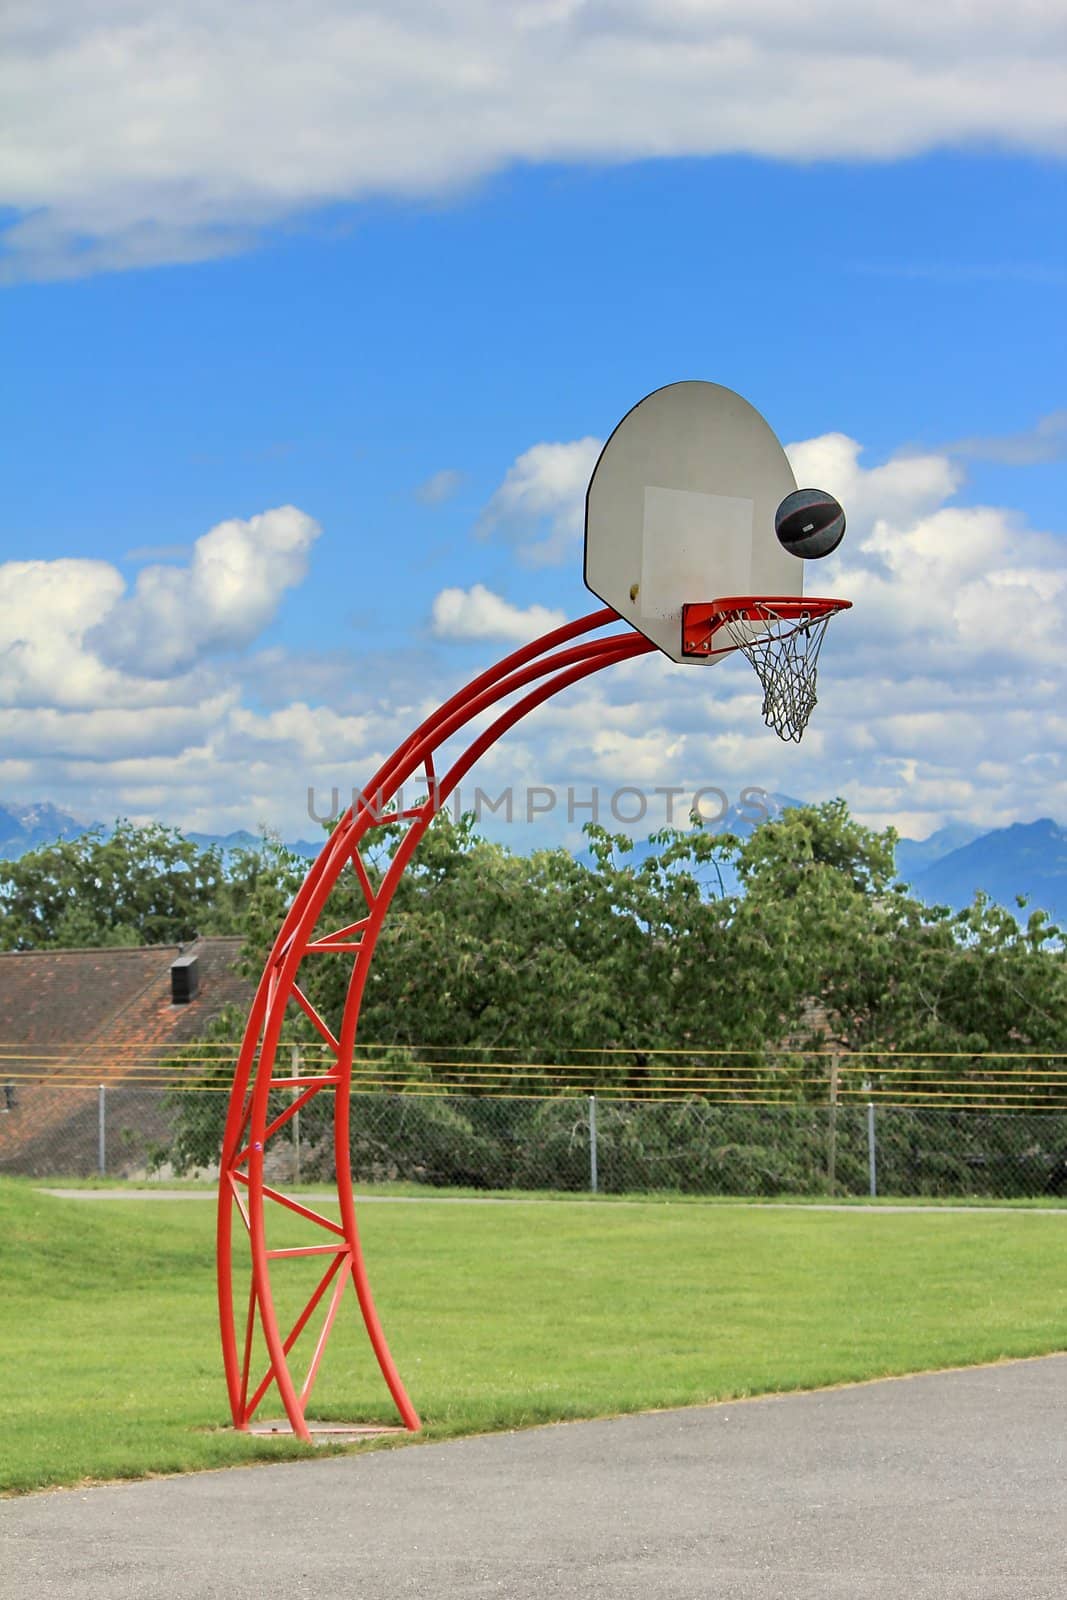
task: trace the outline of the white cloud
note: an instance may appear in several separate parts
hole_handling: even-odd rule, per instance
[[[240,521],[222,522],[195,542],[188,566],[154,565],[141,569],[131,593],[121,573],[107,562],[83,560],[28,561],[0,563],[0,705],[73,707],[137,707],[197,701],[202,686],[194,676],[203,662],[215,653],[238,650],[252,642],[276,613],[286,590],[301,582],[318,525],[295,507],[283,507]]]
[[[454,586],[440,592],[433,601],[431,627],[435,637],[450,640],[500,640],[526,642],[551,629],[561,626],[566,620],[565,614],[539,605],[519,608],[480,584],[475,584],[468,591]]]
[[[574,441],[537,443],[516,458],[488,503],[478,526],[483,537],[499,533],[517,546],[520,559],[530,566],[559,564],[571,557],[583,533],[585,492],[604,442],[588,436]]]
[[[951,682],[964,675],[987,683],[1010,670],[1032,676],[1053,669],[1062,660],[1064,631],[1067,627],[1067,569],[1062,538],[1029,528],[1017,516],[1001,507],[947,505],[962,481],[962,470],[947,454],[903,455],[870,469],[860,466],[860,444],[839,433],[788,447],[799,479],[833,492],[845,507],[849,531],[838,553],[807,569],[808,592],[836,593],[854,600],[855,612],[833,624],[834,637],[848,637],[853,658],[867,674],[879,670],[905,683],[938,672]]]
[[[835,432],[785,447],[799,486],[826,489],[845,506],[850,543],[870,531],[877,519],[896,524],[909,521],[937,507],[954,494],[963,480],[963,470],[943,452],[897,455],[882,465],[867,469],[859,464],[863,446],[844,434]]]
[[[139,572],[133,593],[113,607],[89,640],[103,659],[149,676],[164,676],[189,667],[205,654],[241,648],[251,642],[274,616],[285,591],[304,580],[310,548],[321,530],[314,520],[293,506],[286,506],[245,519],[222,522],[196,541],[189,566],[152,565]]]
[[[414,491],[415,498],[421,503],[428,505],[436,505],[445,502],[457,493],[463,481],[463,475],[458,469],[442,469],[429,477],[417,486]]]
[[[362,783],[396,741],[397,719],[409,727],[418,719],[402,669],[366,674],[363,705],[352,704],[352,662],[313,658],[303,673],[288,667],[277,645],[243,660],[237,652],[273,616],[287,588],[300,581],[317,527],[307,515],[291,507],[219,525],[197,541],[187,567],[149,568],[130,592],[120,571],[103,561],[69,560],[0,563],[0,796],[48,796],[81,817],[154,817],[212,831],[263,823],[286,825],[290,836],[317,836],[317,823],[305,815],[308,785],[321,793]],[[302,699],[300,689],[317,686],[324,698],[338,699],[347,679],[348,705],[343,709]],[[218,664],[210,658],[220,648],[236,653]],[[256,706],[248,704],[247,686],[254,685]],[[284,681],[289,698],[278,700]]]
[[[326,706],[313,706],[297,701],[264,715],[255,713],[243,707],[236,708],[219,740],[219,754],[233,758],[269,760],[290,759],[312,769],[331,762],[340,767],[372,748],[374,740],[384,731],[382,721],[369,715],[343,715]]]
[[[88,710],[0,708],[0,749],[13,758],[30,756],[82,760],[107,764],[124,759],[142,760],[159,755],[166,757],[201,742],[234,706],[235,694],[220,692],[200,704],[129,708],[96,707]]]
[[[757,681],[740,659],[706,670],[644,657],[575,689],[538,712],[537,728],[517,732],[524,746],[520,769],[549,784],[638,782],[645,786],[714,783],[735,791],[747,783],[816,799],[841,791],[868,820],[925,834],[952,816],[992,824],[1043,813],[1067,819],[1067,745],[1063,640],[1067,633],[1067,553],[1062,536],[1032,528],[1007,507],[955,505],[964,470],[947,450],[905,453],[866,466],[861,444],[841,432],[793,444],[788,451],[800,481],[831,489],[845,504],[850,530],[838,554],[807,569],[808,591],[849,596],[855,609],[831,625],[819,673],[820,702],[801,746],[785,748],[761,724]]]
[[[272,0],[233,0],[227,7],[180,0],[163,9],[149,0],[117,0],[89,7],[66,0],[41,0],[7,14],[0,83],[8,125],[0,159],[0,201],[21,216],[8,233],[8,274],[64,277],[95,270],[215,257],[249,246],[262,226],[318,206],[370,196],[438,195],[517,162],[583,162],[742,152],[786,160],[891,158],[974,141],[1057,155],[1064,152],[1061,8],[1051,0],[936,7],[910,0],[859,6],[816,0],[800,9],[779,0],[564,0],[551,4],[491,5],[482,0],[344,3],[315,0],[297,8]]]
[[[552,784],[564,798],[548,824],[555,838],[567,832],[565,790],[636,783],[643,787],[719,785],[734,799],[747,784],[814,799],[842,792],[864,819],[922,835],[952,817],[991,825],[1047,813],[1067,821],[1067,721],[1062,640],[1067,634],[1067,567],[1063,535],[1030,527],[1007,507],[956,504],[959,468],[944,451],[867,464],[856,440],[835,433],[790,447],[795,464],[844,499],[851,527],[839,552],[808,571],[808,588],[853,598],[855,608],[832,624],[819,666],[819,704],[802,745],[785,747],[761,724],[757,680],[744,660],[709,668],[646,655],[574,686],[514,730],[470,775],[470,785]],[[153,815],[210,831],[267,822],[292,837],[316,834],[305,808],[309,785],[323,811],[335,786],[342,797],[367,782],[386,754],[459,684],[459,669],[434,640],[524,641],[564,620],[544,605],[522,607],[481,585],[444,591],[434,601],[430,636],[416,645],[352,661],[341,653],[293,661],[277,645],[223,663],[213,658],[225,614],[229,644],[251,622],[224,606],[195,637],[199,659],[187,666],[166,613],[145,602],[131,639],[157,615],[170,675],[150,675],[130,652],[111,665],[98,653],[111,615],[142,603],[107,562],[75,561],[0,565],[0,798],[54,800],[85,816]],[[184,574],[178,611],[196,594],[195,556]],[[662,797],[650,803],[645,830],[664,820]],[[266,616],[283,596],[255,598],[255,615]],[[517,828],[508,837],[520,849],[532,836]],[[253,518],[236,540],[246,554]]]
[[[84,560],[55,560],[0,563],[0,704],[98,704],[115,688],[114,676],[83,644],[85,636],[120,599],[125,585],[121,574],[107,562]]]
[[[1011,434],[966,437],[953,442],[945,448],[955,455],[1015,466],[1021,466],[1058,461],[1067,457],[1067,409],[1046,414],[1030,429]]]

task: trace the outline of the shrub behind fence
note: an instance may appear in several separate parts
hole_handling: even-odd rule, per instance
[[[580,1095],[538,1098],[454,1094],[358,1093],[352,1097],[352,1166],[357,1183],[403,1182],[449,1188],[752,1196],[901,1196],[1020,1198],[1067,1194],[1067,1111],[989,1110],[881,1105],[759,1105],[691,1099],[645,1102]],[[0,1116],[0,1171],[42,1177],[105,1175],[166,1178],[214,1171],[227,1099],[219,1091],[115,1085],[104,1089],[38,1084],[23,1086]],[[278,1179],[329,1183],[334,1177],[328,1106],[324,1099],[304,1109],[272,1144],[270,1159]]]

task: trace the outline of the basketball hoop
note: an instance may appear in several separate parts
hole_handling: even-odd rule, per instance
[[[744,654],[756,671],[763,689],[763,719],[783,740],[799,742],[817,701],[816,680],[818,658],[830,618],[851,605],[848,600],[766,596],[762,597],[730,597],[703,604],[687,604],[683,610],[683,650],[686,656],[710,656],[737,650]]]
[[[718,385],[687,380],[655,390],[623,417],[600,453],[586,496],[585,582],[604,607],[517,648],[444,701],[386,759],[333,830],[285,915],[253,999],[234,1073],[220,1163],[217,1235],[219,1316],[226,1381],[234,1427],[246,1433],[271,1387],[276,1390],[293,1435],[309,1444],[322,1430],[307,1414],[323,1351],[351,1279],[373,1353],[406,1430],[422,1426],[400,1379],[375,1308],[359,1236],[352,1182],[352,1076],[360,1018],[376,945],[391,904],[420,840],[477,761],[530,712],[598,671],[659,649],[669,661],[714,664],[740,649],[752,663],[763,687],[763,716],[783,739],[799,741],[814,705],[816,663],[828,620],[849,601],[802,598],[805,566],[837,546],[845,516],[831,495],[799,488],[785,452],[766,420],[742,397]],[[339,1223],[271,1186],[266,1150],[272,1139],[290,1139],[299,1109],[317,1098],[331,1121]],[[291,1258],[317,1254],[325,1267],[288,1336],[273,1284]],[[286,1011],[294,1000],[321,1038],[325,1053],[293,1076],[278,1076]],[[301,987],[311,951],[316,962],[341,957],[336,973],[346,997],[340,1021],[327,1022]],[[295,1249],[271,1247],[281,1206],[326,1231],[327,1240]],[[318,1336],[304,1377],[291,1362],[294,1345],[321,1305]],[[387,862],[377,846],[383,805],[395,797],[398,834]],[[724,589],[758,593],[688,605],[688,596],[713,595]],[[406,810],[399,797],[414,782],[427,797]],[[235,1259],[235,1239],[249,1241],[250,1270]],[[352,894],[359,890],[366,910],[352,923]],[[294,1089],[286,1109],[277,1113],[276,1090]],[[622,618],[625,631],[586,638]],[[328,904],[338,887],[337,924]]]

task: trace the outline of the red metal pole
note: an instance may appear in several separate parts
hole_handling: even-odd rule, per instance
[[[375,945],[399,881],[437,811],[482,754],[518,721],[563,689],[608,666],[654,649],[648,639],[631,631],[577,644],[571,642],[620,619],[608,607],[556,630],[508,655],[451,697],[384,761],[362,798],[340,819],[293,901],[279,931],[253,1000],[236,1066],[223,1142],[217,1225],[218,1295],[224,1364],[234,1426],[246,1429],[271,1384],[276,1388],[294,1433],[309,1440],[306,1412],[311,1389],[341,1301],[339,1285],[350,1271],[370,1343],[405,1428],[414,1431],[421,1425],[391,1356],[377,1312],[364,1262],[351,1183],[350,1146],[350,1084],[359,1013]],[[270,1142],[299,1107],[323,1092],[334,1096],[335,1171],[340,1225],[265,1182],[264,1164]],[[278,1322],[271,1273],[293,1258],[320,1252],[316,1246],[274,1253],[267,1245],[267,1216],[277,1205],[321,1226],[330,1239],[320,1250],[335,1257],[286,1336]],[[300,1076],[300,1095],[285,1112],[268,1119],[269,1092],[294,1080],[273,1073],[286,1008],[295,999],[321,1033],[334,1060],[327,1071]],[[336,1039],[305,997],[297,981],[300,966],[310,951],[317,960],[331,953],[352,962],[340,1035]],[[383,810],[416,773],[426,778],[427,800],[401,817],[409,823],[376,890],[361,860],[360,845],[372,829],[395,818]],[[367,902],[367,915],[325,943],[312,937],[331,891],[350,862],[355,868]],[[526,690],[474,739],[441,779],[435,774],[434,754],[486,709]],[[339,1268],[306,1377],[298,1383],[290,1369],[290,1353]],[[247,1314],[240,1327],[235,1316],[233,1226],[235,1210],[248,1241],[251,1277]],[[257,1320],[269,1353],[266,1373],[256,1382],[250,1368]]]

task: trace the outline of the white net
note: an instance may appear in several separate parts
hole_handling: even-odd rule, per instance
[[[769,602],[753,602],[744,613],[724,616],[723,626],[734,645],[745,655],[755,669],[763,690],[763,720],[784,740],[800,742],[816,701],[817,660],[832,613],[780,615]]]

